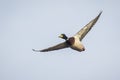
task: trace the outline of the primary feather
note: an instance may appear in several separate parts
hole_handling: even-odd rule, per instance
[[[70,46],[65,42],[58,44],[54,46],[41,50],[34,50],[33,48],[33,51],[40,52],[46,52],[56,50],[66,48]]]
[[[82,41],[82,40],[91,29],[97,21],[99,18],[102,12],[100,12],[98,16],[92,20],[86,25],[78,32],[74,35],[78,37],[79,37],[80,41]]]

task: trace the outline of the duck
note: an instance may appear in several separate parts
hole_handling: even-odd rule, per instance
[[[41,50],[37,50],[33,49],[32,50],[36,52],[45,52],[57,50],[67,48],[71,48],[72,49],[80,52],[85,51],[85,48],[83,44],[82,43],[83,38],[86,36],[86,35],[92,28],[98,20],[102,13],[102,10],[99,14],[86,25],[81,29],[80,28],[80,32],[79,30],[74,36],[68,38],[64,33],[62,34],[60,34],[59,38],[66,40],[65,41],[54,46],[46,48]]]

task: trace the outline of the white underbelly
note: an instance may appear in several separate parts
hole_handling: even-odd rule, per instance
[[[79,39],[75,39],[75,40],[74,44],[70,47],[73,49],[81,52],[82,51],[85,49],[83,45],[80,41]]]

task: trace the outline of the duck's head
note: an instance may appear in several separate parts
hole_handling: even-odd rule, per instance
[[[62,34],[58,37],[66,40],[69,38],[64,34]]]

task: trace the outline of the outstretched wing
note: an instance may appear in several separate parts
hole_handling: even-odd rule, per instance
[[[62,43],[61,43],[52,47],[47,48],[42,50],[37,50],[33,49],[33,51],[40,52],[46,52],[56,50],[66,48],[70,46],[65,42],[64,42]]]
[[[79,37],[80,41],[82,41],[82,40],[91,29],[97,21],[99,18],[102,12],[100,12],[98,16],[92,20],[86,25],[78,32],[76,32],[78,33],[74,35],[78,37]]]

